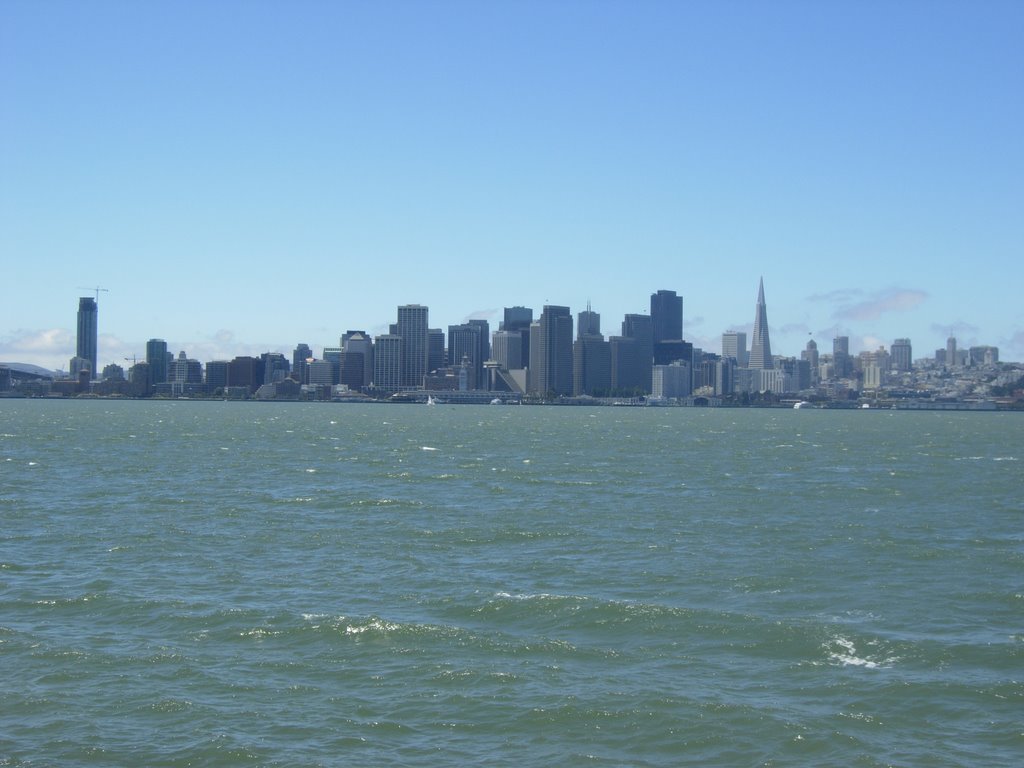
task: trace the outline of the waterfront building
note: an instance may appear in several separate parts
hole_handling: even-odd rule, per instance
[[[654,365],[652,372],[652,397],[656,399],[675,399],[687,397],[692,393],[692,380],[691,365],[684,361],[678,361],[668,365]]]
[[[384,390],[398,390],[402,385],[402,350],[404,341],[402,337],[396,334],[385,334],[375,337],[374,344],[374,363],[373,385]]]
[[[360,390],[364,385],[364,380],[365,376],[364,367],[365,356],[361,353],[357,352],[349,352],[343,351],[340,356],[339,362],[338,379],[338,383],[344,385],[351,390]]]
[[[613,393],[636,393],[645,391],[641,371],[637,339],[624,336],[613,336],[608,339],[610,354],[610,383]]]
[[[440,370],[446,366],[445,331],[439,327],[435,329],[428,329],[428,359],[427,368],[428,374]]]
[[[730,358],[734,360],[738,366],[744,368],[748,367],[747,335],[745,332],[729,331],[722,334],[722,349],[721,354],[723,358]]]
[[[373,380],[374,343],[369,334],[361,330],[347,330],[341,340],[341,345],[344,352],[362,355],[362,363],[363,379],[360,387],[369,386]]]
[[[262,385],[263,378],[259,359],[251,356],[237,356],[230,361],[228,369],[228,387],[237,388],[247,388],[250,394],[255,392],[258,387]]]
[[[91,297],[80,297],[77,318],[77,330],[76,357],[86,359],[89,363],[89,369],[93,378],[97,377],[99,372],[97,362],[98,316],[98,306],[96,300]]]
[[[209,361],[205,367],[205,382],[207,386],[207,390],[212,393],[217,389],[222,389],[228,386],[228,379],[230,366],[230,362],[225,360]]]
[[[470,378],[470,388],[478,388],[484,386],[485,382],[483,375],[485,356],[483,338],[487,331],[486,321],[482,321],[484,325],[472,321],[468,323],[448,326],[448,356],[453,362],[453,368],[468,364],[472,370]]]
[[[573,319],[569,308],[564,306],[545,305],[539,320],[530,325],[530,357],[529,392],[545,396],[568,396],[572,394],[573,382]]]
[[[290,367],[287,359],[283,354],[276,352],[267,352],[261,354],[260,358],[263,371],[263,376],[262,383],[276,383],[281,381],[289,375],[290,371]]]
[[[401,338],[400,353],[400,387],[422,388],[427,368],[429,346],[428,341],[428,307],[417,304],[399,306],[396,328],[397,336]],[[386,366],[381,370],[387,370]],[[380,382],[374,382],[381,386]]]
[[[295,375],[296,380],[301,384],[308,384],[308,377],[306,373],[306,367],[309,360],[313,358],[312,350],[306,343],[299,343],[293,351],[292,358],[292,371]]]
[[[125,381],[125,373],[123,367],[114,363],[110,363],[103,368],[101,379],[105,381]]]
[[[521,350],[522,368],[528,368],[530,360],[530,330],[533,320],[533,309],[516,305],[515,307],[505,307],[503,315],[503,320],[499,325],[499,330],[519,333],[521,338]]]
[[[611,387],[611,353],[609,344],[600,333],[590,333],[578,336],[573,346],[573,394],[577,396],[584,395],[596,396],[608,394]]]
[[[650,296],[650,316],[652,324],[653,342],[672,340],[678,340],[683,338],[683,299],[672,290],[659,290]]]
[[[334,364],[328,360],[321,359],[317,360],[311,360],[308,364],[307,369],[308,385],[331,386],[335,383]]]
[[[651,393],[652,367],[654,363],[654,337],[652,316],[640,314],[626,314],[622,324],[622,336],[636,340],[636,361],[637,369],[636,374],[641,390],[645,393]]]
[[[769,369],[773,367],[773,362],[770,344],[769,333],[763,283],[763,278],[760,279],[751,343],[748,367],[754,369]]]
[[[333,371],[331,385],[338,384],[340,379],[341,356],[344,350],[340,347],[323,347],[322,359],[330,362]]]
[[[147,386],[148,392],[152,392],[156,385],[166,382],[168,378],[168,362],[167,343],[161,339],[150,339],[146,345],[146,360],[148,367],[149,380]]]
[[[502,370],[511,370],[525,368],[523,353],[522,333],[519,329],[511,331],[507,330],[500,330],[495,332],[492,337],[492,356]]]

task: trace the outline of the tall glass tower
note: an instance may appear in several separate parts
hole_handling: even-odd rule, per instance
[[[77,318],[77,335],[76,356],[89,361],[91,366],[91,374],[93,378],[98,378],[99,373],[97,369],[98,306],[96,300],[90,297],[80,297]]]
[[[773,369],[773,360],[770,346],[769,333],[762,277],[760,281],[749,356],[748,367],[754,369]]]

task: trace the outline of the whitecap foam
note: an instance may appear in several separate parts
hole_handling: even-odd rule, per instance
[[[843,666],[855,666],[867,669],[880,669],[890,667],[897,659],[893,657],[882,659],[873,659],[866,655],[859,655],[854,642],[838,634],[825,644],[825,648],[829,651],[829,662]]]

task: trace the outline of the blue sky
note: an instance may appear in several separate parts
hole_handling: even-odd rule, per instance
[[[760,276],[764,278],[773,352],[797,356],[810,337],[826,352],[835,333],[848,335],[855,351],[910,336],[916,357],[930,355],[952,331],[962,344],[997,344],[1004,360],[1024,360],[1024,2],[174,2],[3,2],[0,6],[0,359],[64,368],[73,353],[76,304],[92,285],[110,289],[100,294],[100,366],[144,353],[145,340],[156,336],[204,361],[310,343],[317,354],[351,327],[383,333],[400,303],[426,303],[434,328],[485,316],[495,329],[503,306],[558,304],[601,312],[603,332],[617,334],[623,313],[648,311],[650,293],[669,288],[684,296],[684,336],[717,352],[722,331],[750,329]]]

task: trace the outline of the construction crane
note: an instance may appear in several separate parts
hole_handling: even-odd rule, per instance
[[[94,287],[81,287],[80,285],[79,290],[85,290],[94,291],[96,295],[96,300],[98,304],[98,298],[99,292],[109,292],[109,289],[103,288],[98,286]]]

